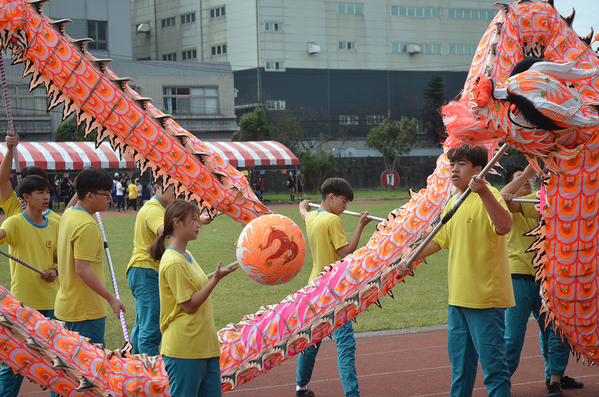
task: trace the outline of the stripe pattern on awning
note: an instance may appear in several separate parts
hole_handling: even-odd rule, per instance
[[[224,158],[233,166],[237,168],[242,168],[262,166],[287,166],[299,164],[298,158],[284,145],[276,141],[256,141],[234,142],[208,142],[204,141],[204,143],[218,153]]]
[[[91,142],[22,142],[18,145],[19,161],[21,168],[35,165],[48,170],[78,170],[88,167],[111,169],[129,169],[136,168],[136,164],[128,154],[122,160],[119,154],[113,150],[109,144],[104,141],[96,150],[95,143]],[[232,166],[242,168],[262,166],[287,166],[299,164],[299,159],[286,147],[277,141],[257,141],[253,142],[203,142],[228,161]],[[0,161],[4,156],[7,150],[6,143],[0,143]]]
[[[109,169],[117,169],[136,168],[136,164],[128,154],[122,160],[118,153],[113,150],[109,144],[104,142],[96,149],[94,142],[22,142],[17,146],[20,166],[22,168],[29,166],[38,166],[47,170],[79,170],[89,167]],[[3,159],[7,150],[6,143],[0,144],[0,152]]]

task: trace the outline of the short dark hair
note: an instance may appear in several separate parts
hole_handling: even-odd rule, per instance
[[[112,178],[110,176],[105,170],[96,168],[86,168],[75,178],[75,187],[78,199],[82,200],[88,192],[96,192],[99,190],[111,191],[113,186]]]
[[[353,201],[354,195],[353,189],[349,183],[345,179],[336,177],[326,179],[321,186],[322,197],[323,201],[328,195],[332,193],[336,196],[343,196],[349,200],[349,201]]]
[[[46,179],[36,174],[30,174],[30,175],[22,179],[17,188],[17,194],[21,197],[23,197],[23,194],[31,194],[34,190],[43,191],[47,189],[50,190],[51,188],[50,182]]]
[[[47,180],[49,180],[49,178],[45,170],[42,168],[38,166],[27,166],[29,167],[24,167],[21,171],[21,178],[25,178],[31,175],[38,175],[43,178]]]
[[[450,149],[447,154],[449,161],[455,161],[465,159],[473,163],[473,167],[480,166],[483,168],[487,165],[488,161],[488,151],[485,147],[479,146],[473,146],[465,144],[455,148]]]
[[[506,185],[512,181],[514,177],[514,174],[519,171],[524,171],[524,167],[519,166],[515,166],[517,167],[514,167],[507,172],[504,177],[504,184]]]

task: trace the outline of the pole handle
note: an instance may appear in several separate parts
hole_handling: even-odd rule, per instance
[[[370,215],[367,215],[367,218],[373,220],[380,222],[382,222],[386,221],[386,219]],[[343,214],[361,217],[361,214],[357,212],[344,210]],[[309,206],[314,208],[318,208],[321,207],[317,204],[313,203],[309,203]]]
[[[46,276],[46,272],[41,270],[34,266],[16,257],[1,249],[0,250],[0,254],[1,254],[26,267],[38,273],[43,276]]]
[[[452,207],[445,215],[440,222],[420,245],[406,263],[406,267],[411,270],[413,264],[443,226],[445,224],[450,220],[471,192],[469,186],[462,194],[455,204]],[[482,169],[477,178],[484,178],[486,175],[502,156],[509,147],[507,143],[504,144],[497,152],[483,169]]]

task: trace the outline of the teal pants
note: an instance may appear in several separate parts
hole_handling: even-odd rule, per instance
[[[168,378],[171,396],[176,397],[218,397],[222,396],[222,392],[220,370],[220,357],[214,357],[206,359],[179,359],[162,355]]]
[[[356,397],[360,396],[355,360],[356,343],[353,326],[351,321],[336,330],[332,334],[337,346],[337,359],[340,378],[346,397]],[[315,346],[311,346],[299,355],[296,374],[296,381],[298,386],[307,386],[311,378],[320,342]]]
[[[70,331],[74,332],[78,332],[80,335],[91,339],[91,343],[105,345],[105,340],[104,338],[106,317],[92,320],[87,320],[76,322],[64,322],[64,328]]]
[[[483,370],[484,382],[489,397],[501,397],[510,396],[510,390],[511,386],[506,356],[505,333],[505,309],[494,308],[486,309],[476,309],[460,307],[449,305],[448,314],[448,351],[452,369],[451,397],[468,397],[472,395],[479,361]]]
[[[2,365],[0,369],[0,396],[5,397],[17,397],[19,393],[22,382],[24,378],[22,375],[16,374],[13,371],[8,365]],[[39,310],[40,313],[46,317],[53,319],[56,319],[54,315],[54,310]]]
[[[554,332],[552,324],[545,328],[545,314],[539,315],[542,303],[539,293],[541,284],[532,280],[518,279],[512,279],[514,294],[517,306],[506,309],[506,315],[505,319],[506,327],[505,338],[506,342],[509,371],[511,377],[518,367],[521,353],[524,342],[527,324],[531,312],[538,321],[540,329],[539,335],[541,350],[545,363],[545,379],[550,379],[551,375],[564,375],[570,355],[570,350]]]
[[[160,303],[158,279],[158,272],[152,269],[133,267],[128,270],[127,279],[134,297],[136,314],[135,324],[131,333],[131,342],[133,346],[132,354],[140,354],[144,353],[150,356],[155,356],[159,355],[159,348],[162,336],[160,329]]]

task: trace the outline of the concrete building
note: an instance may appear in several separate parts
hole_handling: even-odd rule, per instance
[[[179,124],[202,139],[211,140],[228,140],[233,132],[237,130],[234,108],[233,72],[228,62],[183,64],[170,62],[136,62],[132,60],[131,6],[128,2],[120,0],[53,0],[44,5],[43,12],[53,20],[70,19],[74,22],[66,26],[66,34],[76,39],[89,37],[96,41],[87,45],[89,52],[99,59],[111,58],[114,62],[107,66],[120,77],[132,77],[131,86],[144,96],[152,98],[155,106],[173,115]],[[9,65],[9,59],[5,57],[4,61],[7,71],[8,86],[15,127],[23,141],[53,141],[57,127],[62,121],[62,106],[46,113],[48,97],[43,85],[29,93],[29,78],[22,80],[23,65]],[[4,131],[8,129],[5,105],[3,99],[0,103],[0,129]]]
[[[403,0],[366,0],[350,3],[325,0],[200,0],[182,0],[175,2],[163,0],[134,0],[132,4],[133,55],[135,59],[149,59],[185,61],[230,61],[234,72],[236,89],[240,90],[236,102],[237,108],[250,107],[260,104],[271,110],[281,110],[300,105],[322,110],[328,120],[343,128],[377,125],[385,118],[397,120],[401,116],[418,117],[421,112],[424,92],[432,75],[442,75],[446,86],[446,98],[453,98],[461,89],[478,43],[496,12],[489,0],[426,0],[418,2]]]

